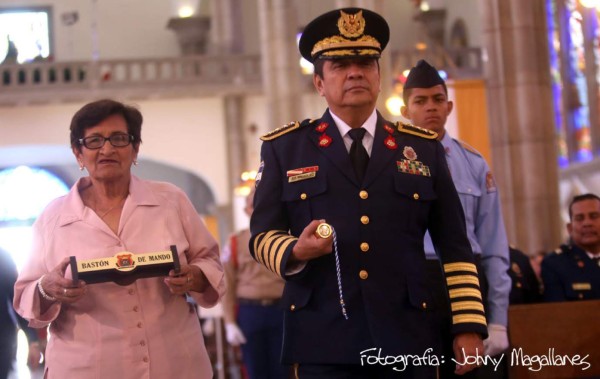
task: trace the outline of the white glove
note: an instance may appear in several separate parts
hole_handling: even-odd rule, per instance
[[[488,338],[483,341],[484,345],[485,355],[490,356],[495,356],[501,353],[506,350],[509,346],[507,331],[506,327],[502,325],[496,324],[488,324]]]
[[[244,335],[236,323],[225,323],[226,335],[226,341],[233,346],[238,346],[242,344],[246,343],[246,339]]]

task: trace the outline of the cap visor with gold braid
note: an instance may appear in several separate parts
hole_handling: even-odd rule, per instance
[[[302,56],[312,63],[317,59],[336,59],[362,57],[379,58],[389,40],[389,27],[386,21],[380,15],[367,9],[355,8],[346,8],[328,12],[318,17],[309,23],[302,34],[299,45],[299,49]]]

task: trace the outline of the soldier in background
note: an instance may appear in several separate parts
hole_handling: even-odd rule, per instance
[[[283,312],[280,306],[280,301],[284,283],[282,278],[274,274],[265,267],[256,262],[249,253],[248,243],[250,239],[250,229],[244,229],[232,235],[223,251],[222,260],[225,271],[228,290],[222,300],[223,306],[227,341],[234,346],[240,346],[242,351],[242,359],[246,371],[250,379],[276,379],[287,378],[287,369],[280,362],[283,327]],[[247,197],[245,211],[248,216],[252,215],[253,209],[254,187]]]
[[[490,169],[481,154],[465,143],[451,137],[445,129],[446,120],[453,108],[453,102],[449,100],[446,84],[436,69],[424,60],[420,60],[410,71],[404,86],[403,97],[405,105],[401,109],[402,115],[416,125],[437,133],[437,138],[443,146],[454,186],[457,191],[465,214],[467,235],[477,264],[487,318],[489,338],[484,341],[486,355],[495,356],[507,349],[509,344],[507,332],[509,295],[511,283],[508,273],[509,267],[508,243],[502,216],[499,195]],[[428,233],[424,240],[426,254],[430,260],[437,258],[436,250]],[[497,372],[482,373],[486,368],[473,371],[483,378],[499,377]]]
[[[600,199],[597,195],[588,193],[574,197],[569,206],[569,214],[570,222],[566,224],[570,239],[570,243],[559,247],[556,251],[547,255],[542,262],[542,276],[544,287],[544,300],[553,302],[560,301],[566,301],[600,299]]]
[[[0,379],[6,379],[12,368],[16,356],[17,346],[17,335],[18,329],[23,330],[29,343],[28,354],[28,366],[33,369],[37,368],[40,364],[41,358],[41,349],[36,329],[29,327],[26,320],[14,312],[12,305],[14,291],[13,287],[17,277],[17,269],[10,255],[4,250],[0,248]]]
[[[511,265],[508,273],[511,278],[512,284],[509,301],[510,305],[517,304],[528,304],[540,302],[542,298],[540,283],[532,267],[530,258],[520,250],[510,245],[509,249]]]

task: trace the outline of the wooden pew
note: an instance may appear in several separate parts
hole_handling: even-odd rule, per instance
[[[510,379],[522,379],[529,378],[542,379],[600,378],[600,300],[587,301],[546,303],[509,306],[509,337],[511,346],[504,359],[509,365]],[[552,365],[542,367],[538,372],[529,369],[538,369],[545,358]],[[561,361],[565,361],[564,356],[569,359],[561,365]]]

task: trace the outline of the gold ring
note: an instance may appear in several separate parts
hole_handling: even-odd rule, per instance
[[[63,288],[63,295],[66,296],[67,296],[67,288]]]
[[[333,231],[333,228],[327,223],[320,223],[317,228],[316,233],[317,231],[318,236],[324,239],[328,238],[332,235]]]

